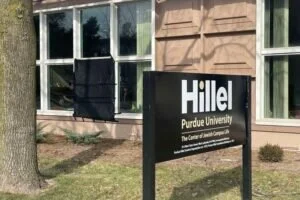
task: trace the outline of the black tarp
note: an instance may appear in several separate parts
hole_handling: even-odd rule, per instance
[[[74,117],[81,117],[107,121],[115,121],[114,114],[115,116],[115,74],[114,61],[112,57],[105,59],[98,59],[84,60],[76,59],[75,62],[74,89]]]

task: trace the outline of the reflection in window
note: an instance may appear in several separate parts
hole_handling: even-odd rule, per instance
[[[150,69],[151,63],[149,62],[144,62],[142,63],[121,63],[119,64],[120,70],[120,108],[121,112],[130,113],[141,113],[143,108],[143,94],[142,96],[143,88],[143,71],[149,71]]]
[[[39,16],[37,15],[33,17],[35,29],[36,37],[36,59],[39,60],[40,58],[40,51],[39,47],[40,41],[40,30],[39,25],[40,21],[39,20]]]
[[[52,14],[47,15],[48,22],[49,44],[49,58],[51,59],[66,58],[72,58],[73,56],[73,16],[72,11],[66,11],[64,12]]]
[[[71,65],[54,65],[49,67],[50,81],[50,109],[53,110],[72,110],[73,108],[73,66]]]
[[[40,66],[37,66],[36,69],[36,109],[41,109],[41,96],[40,81]]]
[[[299,69],[300,62],[300,58],[299,54],[294,56],[281,56],[267,57],[265,64],[265,92],[264,96],[265,100],[265,117],[270,118],[295,118],[300,119],[300,84],[299,80],[300,68]]]
[[[95,8],[89,8],[81,10],[82,33],[82,47],[83,45],[82,53],[83,57],[93,57],[110,56],[110,16],[109,7],[97,7]]]
[[[151,54],[151,1],[140,1],[139,2],[123,3],[118,6],[118,25],[119,47],[119,55],[123,56],[130,55],[139,55],[139,56]]]
[[[270,47],[281,47],[296,46],[300,46],[300,29],[299,25],[300,21],[299,9],[300,5],[300,0],[266,0],[265,3],[265,47],[269,48]]]

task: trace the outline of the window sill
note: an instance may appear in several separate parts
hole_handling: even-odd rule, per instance
[[[41,115],[56,116],[73,116],[73,111],[54,110],[50,110],[46,111],[37,110],[37,115]]]
[[[277,126],[285,126],[300,127],[300,119],[273,119],[267,118],[269,119],[257,119],[255,123],[256,125],[260,125]]]
[[[136,119],[141,120],[143,119],[143,115],[140,113],[121,113],[123,114],[118,114],[114,117],[117,119]]]
[[[56,110],[50,111],[52,110],[46,111],[37,110],[37,115],[41,115],[56,116],[73,116],[73,111],[60,111]],[[143,115],[140,113],[123,113],[121,114],[116,114],[115,117],[117,119],[132,119],[141,120],[143,119]]]

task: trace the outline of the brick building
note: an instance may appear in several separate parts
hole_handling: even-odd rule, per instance
[[[38,83],[37,89],[38,121],[47,125],[46,129],[60,133],[62,127],[80,132],[84,130],[104,130],[104,136],[116,138],[126,138],[137,139],[142,136],[142,72],[148,70],[251,75],[253,87],[252,92],[252,117],[253,145],[257,147],[267,142],[280,144],[285,147],[299,148],[300,144],[300,82],[297,78],[300,72],[298,60],[300,65],[300,29],[298,25],[300,21],[297,10],[300,1],[291,0],[154,0],[38,0],[34,4],[34,17],[38,41],[37,65]],[[86,119],[73,119],[72,114],[72,87],[70,83],[72,79],[75,58],[92,59],[106,57],[111,54],[115,58],[116,85],[116,98],[115,103],[117,114],[118,123],[111,123]]]

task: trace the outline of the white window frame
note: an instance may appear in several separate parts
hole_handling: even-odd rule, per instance
[[[141,56],[118,56],[118,52],[119,43],[118,45],[117,20],[117,5],[121,3],[130,2],[136,2],[140,0],[112,0],[108,1],[104,1],[70,6],[47,9],[35,10],[33,14],[37,15],[38,13],[40,20],[40,60],[36,60],[36,65],[40,65],[40,71],[41,105],[41,109],[37,110],[38,115],[72,116],[74,111],[50,110],[50,103],[48,77],[48,69],[50,65],[65,65],[72,64],[74,67],[74,59],[78,58],[83,59],[89,59],[106,58],[104,57],[82,58],[81,42],[80,10],[86,8],[104,6],[110,6],[110,51],[115,60],[115,78],[116,76],[115,109],[117,114],[119,111],[119,68],[118,66],[120,62],[151,62],[151,70],[155,70],[155,0],[151,0],[151,25],[152,23],[151,32],[152,35],[151,40],[151,55]],[[73,58],[67,59],[48,59],[48,46],[47,42],[48,36],[47,14],[52,13],[58,13],[72,9],[73,15]],[[123,113],[116,115],[116,118],[123,119],[142,119],[142,113]]]
[[[264,34],[265,28],[264,24],[265,20],[264,18],[265,14],[265,0],[256,0],[256,17],[257,21],[256,26],[256,124],[261,125],[287,126],[300,126],[300,119],[288,119],[266,118],[264,116],[264,69],[265,65],[264,61],[265,57],[270,56],[275,56],[296,55],[300,55],[300,46],[293,47],[271,48],[264,48]]]

